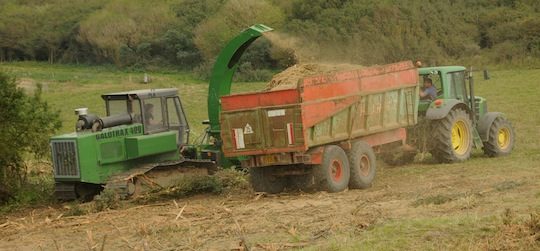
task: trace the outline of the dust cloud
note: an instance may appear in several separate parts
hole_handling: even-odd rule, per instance
[[[299,80],[305,77],[309,76],[332,73],[336,72],[363,68],[363,66],[355,62],[359,62],[358,58],[354,57],[355,53],[353,53],[354,49],[347,49],[347,47],[337,43],[331,46],[328,43],[319,41],[310,41],[278,32],[270,32],[263,35],[279,50],[284,51],[290,54],[289,57],[293,57],[296,64],[275,75],[267,85],[266,90],[275,90],[296,88]]]

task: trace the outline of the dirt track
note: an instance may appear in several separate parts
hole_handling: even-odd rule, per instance
[[[476,217],[499,216],[504,208],[511,208],[523,213],[527,210],[519,207],[520,202],[534,200],[540,187],[540,174],[525,170],[517,170],[505,176],[495,175],[485,177],[489,167],[480,167],[472,170],[459,164],[434,166],[422,164],[416,164],[398,168],[391,168],[381,165],[374,187],[367,190],[351,190],[336,194],[321,192],[306,194],[300,192],[268,196],[259,196],[249,191],[239,194],[224,196],[202,195],[182,199],[163,201],[146,205],[131,205],[124,209],[107,211],[81,216],[64,217],[65,208],[41,208],[18,213],[0,219],[0,250],[100,250],[103,245],[105,250],[234,250],[242,240],[250,250],[278,250],[298,247],[328,249],[329,243],[362,241],[365,234],[385,224],[397,221],[417,220],[432,217]],[[432,242],[433,248],[447,248],[454,237],[436,229],[428,230],[421,235],[421,241]],[[471,241],[473,249],[485,249],[485,241],[475,242],[475,236],[460,236]],[[502,161],[501,168],[512,163]],[[479,227],[491,227],[488,222]]]

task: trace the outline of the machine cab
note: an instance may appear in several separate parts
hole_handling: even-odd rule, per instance
[[[419,70],[420,78],[419,78],[421,89],[423,86],[423,82],[424,78],[429,78],[433,81],[433,85],[437,90],[437,98],[446,99],[456,99],[466,103],[468,100],[468,95],[466,81],[466,72],[464,67],[458,66],[446,66],[442,67],[436,67],[420,68]]]
[[[152,89],[106,94],[102,96],[106,103],[106,109],[108,117],[122,116],[129,115],[133,123],[139,123],[143,124],[144,135],[154,134],[166,131],[178,131],[178,144],[182,145],[188,143],[189,138],[189,128],[181,102],[177,94],[177,88],[171,88],[167,89]]]

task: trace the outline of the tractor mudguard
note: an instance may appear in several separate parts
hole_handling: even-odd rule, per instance
[[[459,100],[453,99],[440,99],[442,100],[442,104],[438,108],[435,104],[435,101],[432,102],[426,112],[426,114],[425,118],[429,120],[436,120],[441,119],[447,116],[447,115],[453,108],[457,106],[461,107],[467,111],[470,115],[470,110],[466,104]]]
[[[505,118],[504,114],[500,112],[488,112],[481,117],[477,125],[477,131],[479,132],[481,140],[485,142],[489,140],[489,130],[492,124],[495,120],[496,118],[501,117]]]

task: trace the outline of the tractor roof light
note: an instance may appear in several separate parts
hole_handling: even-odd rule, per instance
[[[440,108],[442,106],[443,102],[443,100],[441,99],[436,99],[433,103],[436,108]]]

